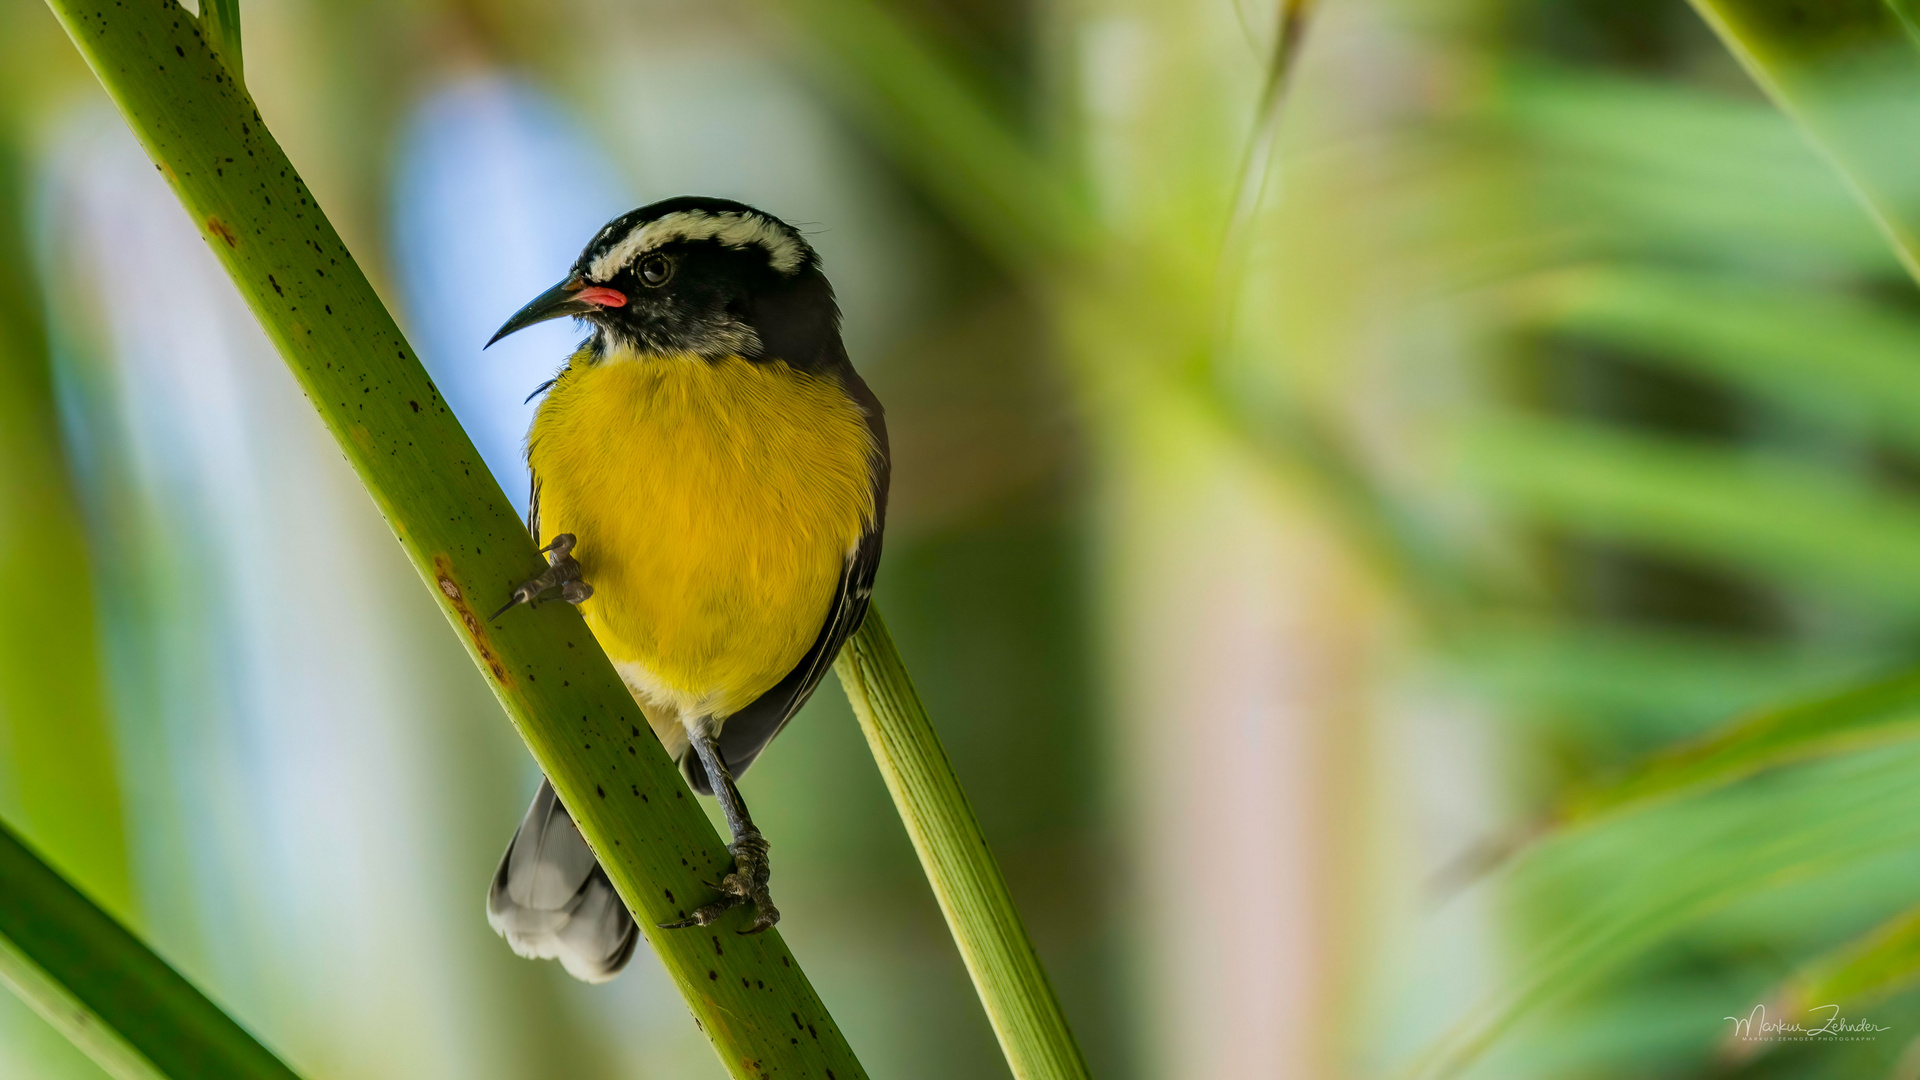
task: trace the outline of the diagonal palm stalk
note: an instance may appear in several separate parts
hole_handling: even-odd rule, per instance
[[[1008,889],[942,747],[878,612],[873,610],[840,655],[836,669],[923,866],[1013,1074],[1018,1078],[1084,1078],[1090,1074],[1015,908]]]
[[[105,7],[55,0],[50,5],[280,351],[596,852],[728,1070],[737,1077],[808,1076],[857,1080],[865,1072],[778,934],[676,933],[653,928],[686,915],[728,863],[726,851],[592,637],[568,604],[552,604],[494,624],[484,614],[540,561],[526,532],[397,327],[194,16],[172,0],[133,0]]]

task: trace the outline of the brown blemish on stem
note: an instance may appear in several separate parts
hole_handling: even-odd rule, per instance
[[[208,232],[224,241],[229,248],[238,248],[238,237],[228,225],[215,216],[209,216],[205,223]]]
[[[514,680],[509,670],[492,648],[483,623],[471,607],[457,583],[453,580],[451,560],[445,554],[436,554],[433,559],[436,582],[439,589],[450,601],[478,655],[498,684],[509,689],[514,685]]]

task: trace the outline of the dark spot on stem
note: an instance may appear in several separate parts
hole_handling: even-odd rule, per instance
[[[437,585],[441,591],[451,602],[461,623],[480,658],[497,682],[503,686],[512,686],[513,679],[509,670],[494,651],[483,625],[453,578],[450,559],[445,554],[436,554],[433,560]]]
[[[237,248],[238,238],[234,231],[216,216],[209,216],[205,223],[208,232],[218,237],[226,243],[229,248]]]

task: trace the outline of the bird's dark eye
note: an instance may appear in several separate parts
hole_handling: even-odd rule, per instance
[[[654,254],[646,257],[639,265],[638,274],[643,283],[650,287],[657,287],[663,284],[672,276],[673,264],[666,256]]]

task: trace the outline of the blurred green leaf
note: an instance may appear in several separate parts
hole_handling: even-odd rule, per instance
[[[1882,307],[1798,288],[1734,280],[1729,277],[1634,267],[1571,273],[1553,283],[1543,316],[1550,325],[1581,338],[1623,349],[1648,363],[1679,368],[1754,392],[1786,408],[1807,413],[1863,434],[1881,434],[1920,450],[1920,320],[1893,314]]]
[[[1558,277],[1546,324],[1653,364],[1686,370],[1862,435],[1919,444],[1916,326],[1867,304],[1822,298],[1822,275],[1882,272],[1893,257],[1915,270],[1920,150],[1906,135],[1920,118],[1920,70],[1903,5],[1854,0],[1824,5],[1697,0],[1696,5],[1791,119],[1734,100],[1645,84],[1522,70],[1503,109],[1522,138],[1529,188],[1584,254],[1629,258],[1635,266]],[[1414,1068],[1417,1076],[1457,1075],[1525,1017],[1565,1002],[1636,959],[1641,963],[1619,988],[1622,1002],[1674,982],[1675,964],[1736,978],[1744,961],[1686,951],[1675,937],[1717,910],[1754,903],[1788,881],[1824,886],[1856,859],[1912,858],[1893,815],[1920,812],[1911,782],[1915,753],[1906,743],[1920,730],[1920,675],[1910,674],[1801,704],[1758,713],[1702,741],[1661,756],[1617,783],[1570,800],[1568,816],[1592,827],[1559,834],[1513,870],[1539,926],[1500,985]],[[1478,427],[1464,442],[1466,472],[1501,501],[1550,524],[1680,558],[1707,569],[1738,568],[1780,583],[1837,591],[1902,615],[1913,611],[1920,518],[1908,500],[1864,481],[1842,461],[1827,469],[1769,454],[1568,423],[1516,419]],[[1882,980],[1901,957],[1889,930],[1877,966],[1855,952],[1828,971]],[[1725,267],[1760,267],[1796,288],[1713,276]],[[1872,841],[1832,827],[1853,813],[1860,825],[1882,812]],[[1609,1046],[1650,1041],[1640,1028],[1606,1034]],[[1643,266],[1678,254],[1692,267],[1686,274]],[[1592,1056],[1562,1059],[1568,1072],[1593,1072]],[[1849,856],[1815,854],[1820,843],[1853,845]],[[1745,947],[1778,948],[1778,927]],[[1867,250],[1868,224],[1879,226],[1881,253]],[[1818,154],[1791,145],[1810,134]],[[1661,1069],[1688,1067],[1666,1056]]]
[[[1552,524],[1692,558],[1727,563],[1786,581],[1844,593],[1865,604],[1910,610],[1920,602],[1920,506],[1870,487],[1847,473],[1813,467],[1783,456],[1712,447],[1570,422],[1511,418],[1483,422],[1468,429],[1459,447],[1466,477],[1510,506]]]
[[[1890,856],[1910,860],[1920,849],[1920,790],[1912,782],[1920,751],[1904,746],[1817,762],[1804,769],[1776,774],[1773,783],[1730,786],[1706,798],[1676,801],[1549,840],[1519,862],[1506,879],[1517,894],[1552,915],[1527,940],[1492,990],[1400,1075],[1425,1080],[1458,1076],[1524,1020],[1569,1000],[1718,911],[1761,898],[1788,885],[1830,877]]]
[[[1802,966],[1780,991],[1779,1000],[1785,1003],[1782,1011],[1797,1011],[1806,1007],[1870,1001],[1904,990],[1920,981],[1920,906],[1895,916],[1867,934]]]
[[[1550,226],[1575,236],[1591,250],[1619,255],[1680,254],[1709,265],[1760,264],[1803,275],[1823,271],[1881,271],[1897,267],[1896,257],[1846,185],[1786,118],[1766,105],[1657,81],[1526,64],[1513,68],[1500,83],[1495,114],[1519,140],[1527,198]]]
[[[0,580],[7,583],[6,611],[0,619],[0,782],[23,827],[52,858],[116,913],[130,914],[133,900],[118,758],[96,632],[92,564],[79,501],[60,436],[47,339],[36,305],[40,294],[19,228],[25,219],[24,168],[0,132]]]
[[[1091,240],[1095,223],[1080,194],[1061,180],[1059,170],[1019,138],[1015,124],[996,112],[958,63],[940,49],[933,36],[915,31],[898,12],[871,0],[787,0],[782,4],[832,58],[816,66],[821,77],[927,191],[968,228],[973,238],[1016,273],[1027,272],[1083,249]]]
[[[1537,709],[1520,710],[1516,721],[1564,726],[1581,721],[1565,714],[1569,709],[1592,715],[1586,722],[1601,734],[1667,739],[1693,735],[1737,712],[1855,682],[1887,662],[1885,657],[1856,649],[1823,651],[1792,645],[1636,626],[1598,625],[1570,621],[1482,618],[1447,636],[1448,655],[1462,671],[1503,698],[1555,710],[1543,718]]]
[[[1782,110],[1795,119],[1841,173],[1884,232],[1910,274],[1920,279],[1920,141],[1904,136],[1920,124],[1920,51],[1916,50],[1912,17],[1903,4],[1879,0],[1832,0],[1814,5],[1791,0],[1693,0],[1693,4],[1739,61]]]
[[[0,980],[111,1075],[122,1080],[296,1080],[292,1071],[133,935],[54,872],[4,826],[0,824]]]
[[[1920,672],[1913,672],[1807,702],[1760,711],[1709,736],[1657,756],[1610,785],[1574,793],[1563,804],[1557,819],[1564,825],[1578,825],[1664,799],[1708,790],[1782,765],[1899,742],[1920,736]]]

